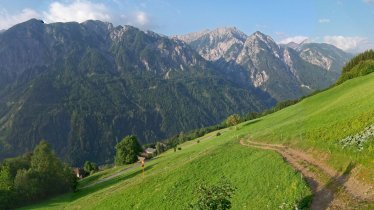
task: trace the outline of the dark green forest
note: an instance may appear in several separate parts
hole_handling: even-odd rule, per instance
[[[97,21],[88,21],[84,23],[64,23],[44,24],[36,19],[15,26],[0,35],[0,62],[4,64],[0,68],[0,78],[7,78],[0,82],[0,159],[30,152],[38,144],[41,139],[45,139],[63,160],[75,166],[81,166],[86,161],[91,161],[99,164],[112,163],[114,155],[114,145],[126,135],[136,135],[142,144],[153,143],[180,133],[215,124],[225,119],[228,115],[236,113],[259,112],[274,105],[275,101],[266,93],[247,82],[237,82],[235,78],[242,77],[244,81],[250,76],[240,71],[230,72],[223,68],[218,67],[200,57],[197,53],[185,44],[150,32],[144,32],[131,26],[121,27],[114,27],[110,24]],[[34,54],[28,55],[29,50]]]

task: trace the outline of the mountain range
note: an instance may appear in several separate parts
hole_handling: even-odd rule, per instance
[[[114,145],[126,135],[135,134],[143,144],[150,143],[186,131],[220,122],[227,116],[234,113],[260,112],[275,105],[279,101],[298,98],[315,90],[326,88],[340,76],[341,68],[351,56],[331,45],[310,43],[279,45],[270,37],[259,32],[249,36],[234,28],[224,28],[174,37],[168,37],[149,31],[143,31],[131,26],[114,26],[109,23],[94,21],[46,24],[41,20],[32,19],[0,33],[0,159],[30,151],[43,138],[53,146],[57,154],[73,165],[80,165],[86,160],[94,161],[100,164],[113,162]]]
[[[304,42],[300,44],[292,43],[285,45],[279,45],[270,37],[258,31],[251,35],[247,35],[234,27],[228,27],[183,35],[174,37],[186,42],[204,58],[215,63],[219,66],[225,66],[231,68],[237,68],[246,71],[250,76],[249,82],[267,92],[278,101],[298,98],[302,96],[318,90],[327,88],[339,78],[343,65],[353,56],[332,45],[321,43],[310,43]]]

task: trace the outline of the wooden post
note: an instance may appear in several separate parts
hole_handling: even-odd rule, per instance
[[[145,159],[144,157],[138,156],[138,159],[141,164],[142,170],[142,176],[144,179],[144,173]]]
[[[144,167],[145,163],[144,159],[141,160],[142,173],[143,179],[144,177]]]

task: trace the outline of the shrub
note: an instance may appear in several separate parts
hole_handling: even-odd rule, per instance
[[[230,115],[228,118],[227,116],[226,123],[228,126],[232,126],[236,125],[240,123],[240,115],[236,114],[232,114],[234,115]]]
[[[225,178],[223,178],[225,177],[221,178],[220,182],[215,185],[210,186],[206,184],[201,184],[198,188],[197,190],[198,196],[197,202],[194,204],[190,204],[190,208],[203,210],[220,209],[224,210],[226,209],[230,209],[232,205],[230,200],[236,188],[232,186],[230,182]]]
[[[99,169],[96,163],[88,161],[85,161],[84,166],[83,168],[87,175],[88,174],[92,174],[98,171]]]

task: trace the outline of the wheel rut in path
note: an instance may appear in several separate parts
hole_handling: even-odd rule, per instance
[[[281,155],[291,166],[302,174],[312,189],[313,195],[311,206],[311,209],[356,209],[363,205],[362,203],[370,202],[374,201],[374,191],[373,186],[364,185],[348,175],[354,167],[354,164],[350,164],[343,173],[339,173],[322,162],[303,152],[282,145],[261,143],[243,139],[239,141],[241,145],[259,149],[275,151]]]

